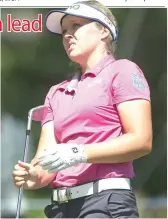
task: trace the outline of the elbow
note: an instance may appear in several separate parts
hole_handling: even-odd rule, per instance
[[[142,150],[144,155],[147,155],[151,153],[152,151],[152,137],[149,138],[145,141],[143,143]]]

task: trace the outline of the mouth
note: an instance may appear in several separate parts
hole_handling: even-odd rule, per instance
[[[73,50],[75,45],[76,44],[72,43],[68,45],[68,51],[72,50],[72,48]]]

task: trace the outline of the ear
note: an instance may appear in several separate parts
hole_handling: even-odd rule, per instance
[[[110,34],[110,31],[105,27],[104,26],[101,30],[101,39],[104,40],[108,38]]]

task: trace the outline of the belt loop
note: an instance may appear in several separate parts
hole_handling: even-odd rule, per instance
[[[98,181],[94,181],[93,184],[93,194],[95,194],[99,192],[98,189],[98,185],[99,181],[97,180]]]

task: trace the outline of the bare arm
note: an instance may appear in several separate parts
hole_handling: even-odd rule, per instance
[[[112,139],[106,142],[98,143],[89,145],[85,145],[86,152],[88,156],[88,163],[120,163],[134,160],[143,156],[151,152],[152,146],[152,130],[151,113],[151,109],[150,102],[143,100],[133,100],[131,101],[127,101],[119,104],[117,107],[124,130],[124,134],[118,138]]]
[[[31,162],[31,164],[35,166],[35,167],[38,172],[38,179],[37,183],[32,189],[40,188],[48,185],[54,178],[56,174],[57,173],[48,173],[48,172],[43,170],[38,164],[38,159],[37,159],[41,153],[41,152],[45,151],[43,150],[49,146],[51,146],[55,147],[57,143],[57,140],[55,139],[54,132],[54,128],[53,121],[52,121],[43,125],[39,142],[37,150],[35,155]]]

